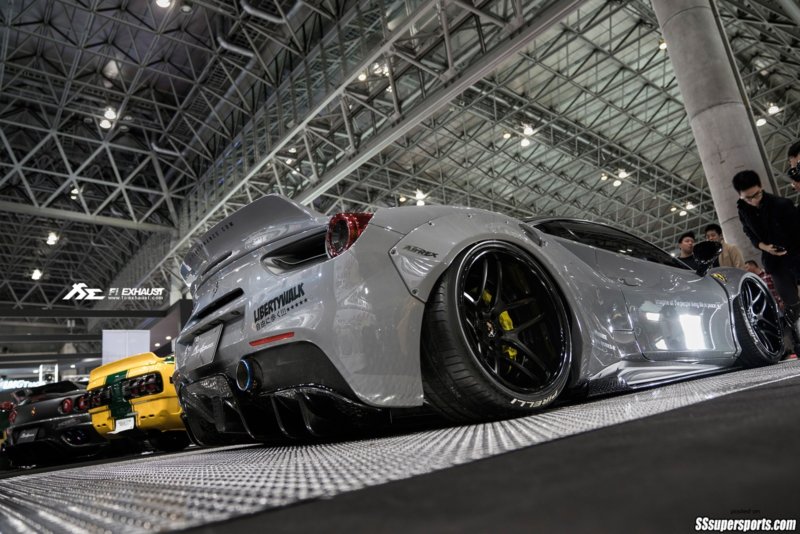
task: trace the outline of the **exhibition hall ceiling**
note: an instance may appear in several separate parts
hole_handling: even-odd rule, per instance
[[[194,239],[226,215],[263,194],[283,193],[326,213],[428,203],[482,207],[519,217],[555,214],[608,222],[670,249],[678,233],[716,221],[713,206],[670,61],[649,1],[481,0],[11,0],[0,7],[0,307],[59,309],[87,304],[63,299],[78,281],[90,287],[177,287],[180,258]],[[717,6],[746,89],[777,183],[785,188],[785,148],[800,135],[797,81],[800,53],[797,13],[784,11],[785,1],[718,1]],[[132,324],[130,320],[98,321],[23,317],[0,320],[8,328],[28,332],[43,325],[79,332]],[[149,301],[125,301],[127,307],[148,307]],[[105,301],[97,306],[111,309],[122,304]],[[88,342],[78,351],[97,349]]]

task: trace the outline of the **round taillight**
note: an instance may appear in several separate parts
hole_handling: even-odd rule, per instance
[[[89,406],[89,402],[86,396],[82,395],[82,396],[78,397],[76,401],[76,408],[81,411],[85,411]]]
[[[331,258],[339,255],[351,247],[356,240],[366,228],[373,215],[369,213],[340,213],[335,215],[330,219],[326,236],[326,249],[328,254]]]
[[[61,411],[64,414],[68,414],[72,412],[73,406],[73,401],[71,398],[67,398],[62,401],[60,405]]]
[[[16,410],[12,410],[9,415],[8,418],[9,423],[12,424],[14,423],[17,417],[17,412]]]

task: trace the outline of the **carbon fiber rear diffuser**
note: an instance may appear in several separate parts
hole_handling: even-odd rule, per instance
[[[33,475],[24,475],[0,481],[0,532],[145,532],[187,528],[306,500],[320,498],[430,472],[536,444],[672,410],[739,391],[800,376],[800,363],[792,362],[765,368],[741,371],[554,410],[515,420],[419,432],[405,435],[330,444],[275,447],[240,446],[203,450]]]

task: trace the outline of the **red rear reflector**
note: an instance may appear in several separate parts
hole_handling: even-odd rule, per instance
[[[249,343],[252,346],[258,346],[286,339],[292,338],[295,334],[292,332],[288,332],[286,333],[268,337],[253,341]]]

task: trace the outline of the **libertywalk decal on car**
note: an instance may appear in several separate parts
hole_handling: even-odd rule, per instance
[[[253,313],[256,330],[259,330],[277,319],[286,315],[288,311],[308,302],[303,287],[304,283],[300,283],[268,301],[255,309]]]

